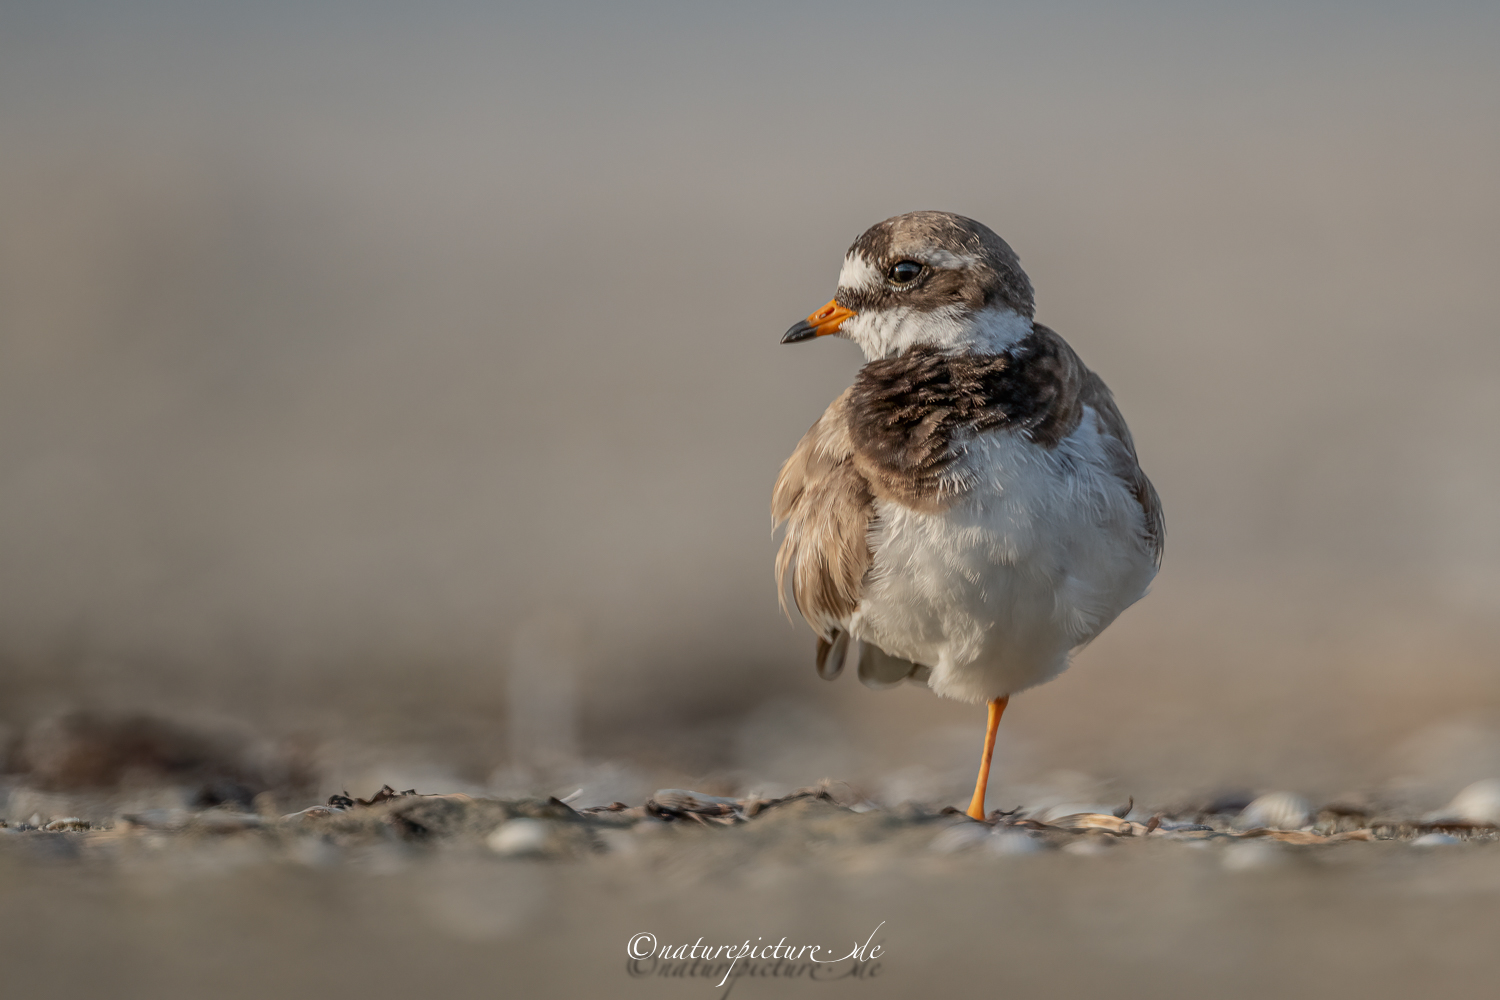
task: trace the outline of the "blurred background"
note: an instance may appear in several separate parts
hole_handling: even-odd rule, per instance
[[[97,760],[124,739],[145,771],[198,766],[217,745],[234,782],[311,797],[391,785],[639,801],[661,784],[734,794],[840,779],[877,801],[957,801],[971,779],[984,713],[913,687],[881,693],[813,677],[811,631],[777,611],[768,493],[781,461],[860,364],[847,342],[780,347],[780,333],[830,297],[846,246],[871,223],[911,209],[948,209],[983,220],[1015,246],[1038,291],[1038,319],[1060,331],[1113,387],[1168,511],[1166,562],[1152,594],[1087,649],[1063,678],[1017,699],[1002,729],[995,797],[1006,807],[1038,794],[1149,800],[1270,787],[1440,803],[1469,781],[1500,773],[1500,319],[1500,9],[1481,3],[823,4],[217,4],[6,1],[0,8],[0,724],[9,788],[109,787],[141,775]]]

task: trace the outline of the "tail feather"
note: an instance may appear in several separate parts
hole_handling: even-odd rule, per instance
[[[820,635],[817,640],[816,669],[820,678],[831,681],[837,678],[843,669],[848,650],[849,634],[841,630],[835,630],[831,641]]]
[[[834,629],[831,638],[818,636],[816,650],[816,670],[820,678],[831,681],[839,677],[848,661],[858,662],[858,679],[868,687],[878,690],[894,688],[907,679],[926,684],[931,674],[930,668],[887,653],[871,643],[851,639],[849,633],[840,629]]]
[[[904,681],[920,674],[930,673],[927,668],[887,653],[871,643],[862,641],[858,659],[858,675],[860,682],[875,690],[882,690],[896,687]]]

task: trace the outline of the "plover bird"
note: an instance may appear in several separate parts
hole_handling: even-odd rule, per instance
[[[915,679],[940,696],[988,705],[988,724],[969,816],[985,819],[985,795],[997,726],[1011,695],[1056,677],[1072,654],[1145,594],[1160,565],[1165,526],[1157,492],[1139,466],[1131,434],[1106,385],[1053,330],[1034,322],[1033,288],[1009,245],[980,222],[945,212],[916,212],[885,220],[858,237],[844,258],[835,298],[784,334],[783,344],[834,334],[856,342],[867,357],[854,382],[807,432],[780,472],[772,497],[773,518],[787,526],[775,566],[784,608],[787,576],[796,606],[817,634],[816,667],[829,680],[852,661],[862,682],[879,689]]]

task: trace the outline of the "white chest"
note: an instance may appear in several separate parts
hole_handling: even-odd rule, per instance
[[[1120,612],[1143,596],[1155,572],[1154,559],[1143,542],[1143,512],[1126,485],[1111,472],[1090,410],[1072,435],[1050,450],[1009,432],[986,434],[972,442],[953,474],[970,487],[962,500],[941,514],[921,514],[893,503],[876,500],[877,517],[870,536],[873,560],[860,607],[849,623],[851,633],[897,655],[932,667],[931,688],[941,695],[977,703],[1050,680],[1067,665],[1068,652],[1099,634]]]

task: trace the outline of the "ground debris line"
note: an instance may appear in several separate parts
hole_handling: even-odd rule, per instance
[[[1318,820],[1300,829],[1240,828],[1238,814],[1185,807],[1151,812],[1146,822],[1133,821],[1134,800],[1110,813],[1088,812],[1038,819],[1021,806],[975,822],[958,810],[912,805],[884,809],[855,795],[835,795],[832,783],[825,782],[780,796],[725,797],[679,788],[660,789],[639,806],[618,801],[577,810],[555,797],[500,799],[459,793],[433,794],[383,785],[366,799],[342,792],[294,813],[250,812],[226,806],[137,810],[106,821],[62,814],[0,823],[0,846],[44,837],[81,846],[75,850],[107,852],[143,838],[185,843],[238,839],[285,847],[313,838],[338,848],[388,841],[414,848],[453,844],[509,844],[524,830],[540,845],[536,856],[573,858],[625,849],[640,824],[721,829],[744,826],[777,811],[791,808],[792,827],[770,826],[800,836],[801,823],[841,824],[871,842],[896,841],[923,826],[936,825],[975,832],[944,841],[968,849],[1006,832],[1025,833],[1051,849],[1086,841],[1271,841],[1294,847],[1377,842],[1409,842],[1437,833],[1454,839],[1446,842],[1493,842],[1500,837],[1496,824],[1372,814],[1352,807],[1330,806],[1313,811]],[[512,833],[495,839],[508,823]]]

